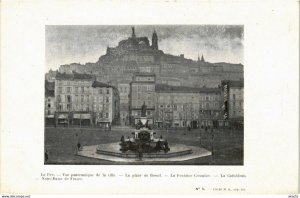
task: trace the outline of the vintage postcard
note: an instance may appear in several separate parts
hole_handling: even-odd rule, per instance
[[[219,194],[286,194],[293,196],[298,193],[299,167],[298,101],[299,89],[299,8],[296,1],[147,1],[88,1],[69,1],[5,1],[1,4],[1,193],[6,196],[22,195],[26,197],[36,194],[188,194],[192,195]]]

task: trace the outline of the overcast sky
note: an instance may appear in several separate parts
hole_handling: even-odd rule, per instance
[[[158,36],[158,45],[160,49],[169,54],[176,55],[184,54],[186,58],[197,60],[198,52],[201,56],[203,54],[205,59],[210,62],[216,62],[243,63],[243,39],[244,35],[243,26],[231,26],[203,25],[199,26],[195,25],[191,26],[183,25],[170,26],[170,25],[153,25],[149,26],[135,26],[136,37],[147,36],[151,44],[151,38],[154,28]],[[105,54],[107,46],[113,47],[117,46],[118,42],[131,36],[131,25],[126,26],[46,26],[46,65],[47,69],[58,69],[60,65],[74,63],[79,63],[84,64],[87,62],[96,62],[100,56]]]

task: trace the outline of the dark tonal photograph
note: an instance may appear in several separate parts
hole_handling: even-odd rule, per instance
[[[240,25],[80,25],[50,25],[45,27],[45,54],[46,58],[45,67],[44,146],[44,165],[214,165],[244,165],[244,43],[244,26]]]

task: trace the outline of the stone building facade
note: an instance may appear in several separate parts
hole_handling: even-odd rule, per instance
[[[45,125],[51,124],[52,125],[53,125],[55,120],[54,121],[55,109],[56,111],[55,104],[55,94],[54,89],[55,91],[55,83],[53,82],[49,82],[47,79],[45,82],[45,104],[44,108],[45,118]]]
[[[155,84],[156,78],[155,74],[147,73],[138,73],[136,74],[135,74],[131,83],[130,84],[130,102],[129,106],[131,123],[135,123],[137,117],[141,116],[141,107],[144,103],[147,107],[147,112],[146,110],[147,117],[151,117],[153,118],[155,111]]]
[[[70,126],[70,124],[75,125],[92,125],[92,85],[94,80],[92,76],[85,74],[73,73],[69,74],[63,73],[59,73],[56,75],[55,86],[55,90],[56,112],[56,125],[62,124]]]
[[[221,114],[221,90],[218,88],[203,88],[183,87],[163,85],[156,85],[156,96],[157,100],[156,109],[156,120],[158,127],[188,127],[197,128],[201,126],[213,126],[213,121],[218,119]]]
[[[62,73],[64,74],[59,73],[56,75],[55,86],[55,108],[56,106],[55,117],[56,125],[61,125],[61,124],[70,126],[71,125],[81,126],[90,125],[104,125],[109,126],[118,122],[119,116],[119,95],[117,89],[107,84],[95,81],[95,79],[93,76],[86,74],[79,74],[74,72],[70,74]]]
[[[229,88],[229,118],[234,119],[238,118],[242,118],[244,115],[244,86],[242,81],[230,81],[228,82]]]
[[[130,82],[129,82],[123,81],[125,82],[119,82],[117,86],[119,92],[120,102],[120,124],[124,126],[129,125],[129,102],[130,86]]]
[[[93,108],[93,115],[94,123],[96,126],[109,127],[113,124],[119,124],[119,102],[120,104],[119,94],[118,90],[114,87],[110,85],[96,81],[94,81],[92,85]]]
[[[223,119],[231,125],[231,126],[236,127],[243,127],[244,117],[244,85],[243,81],[222,81],[222,86],[223,106]]]

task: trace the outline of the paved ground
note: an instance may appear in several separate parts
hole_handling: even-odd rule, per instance
[[[161,135],[168,140],[170,147],[174,144],[184,144],[190,146],[200,146],[208,150],[213,151],[213,155],[211,156],[179,162],[141,162],[137,164],[157,164],[168,165],[168,164],[185,165],[243,165],[243,131],[231,130],[215,130],[212,132],[210,130],[206,132],[203,130],[195,129],[191,131],[181,130],[161,130],[156,132],[157,137]],[[85,128],[81,129],[77,128],[59,128],[47,127],[45,130],[45,148],[48,152],[48,160],[45,164],[117,164],[124,165],[132,163],[118,162],[112,162],[104,160],[88,158],[76,155],[76,145],[78,141],[84,146],[108,143],[119,141],[122,135],[126,136],[132,136],[130,128],[126,127],[114,127],[110,132],[93,128]],[[212,142],[212,134],[214,137]]]

